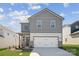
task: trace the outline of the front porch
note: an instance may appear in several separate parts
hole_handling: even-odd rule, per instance
[[[25,49],[29,49],[30,47],[30,33],[28,32],[21,32],[23,33],[19,33],[19,48]]]

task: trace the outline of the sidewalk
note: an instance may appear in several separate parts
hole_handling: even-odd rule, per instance
[[[29,55],[32,56],[41,56],[37,53],[35,52],[33,52]]]

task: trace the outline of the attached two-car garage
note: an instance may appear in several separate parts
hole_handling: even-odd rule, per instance
[[[34,37],[34,47],[58,47],[58,38],[57,37],[45,36],[36,36],[38,37]]]

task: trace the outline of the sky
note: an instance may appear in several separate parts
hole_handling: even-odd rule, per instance
[[[28,17],[29,17],[34,14],[45,8],[47,8],[61,16],[64,17],[63,24],[63,25],[66,24],[71,24],[76,21],[79,20],[79,4],[75,3],[0,3],[0,24],[1,24],[8,27],[16,32],[21,32],[21,24],[19,23],[24,22],[26,22],[24,21],[29,22],[27,21]]]

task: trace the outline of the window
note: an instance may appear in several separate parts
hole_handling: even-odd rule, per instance
[[[29,42],[30,38],[28,37],[26,37],[26,46],[29,46]]]
[[[41,27],[41,25],[38,25],[38,27]]]
[[[25,41],[25,39],[22,40]]]
[[[6,34],[9,36],[9,33]]]
[[[79,27],[77,24],[75,27],[77,30]]]
[[[55,30],[56,28],[56,24],[55,20],[51,20],[50,22],[50,26],[51,30]]]
[[[38,31],[41,31],[42,29],[42,20],[37,20],[36,24],[37,22],[37,27]]]
[[[25,38],[24,35],[23,38]]]
[[[28,26],[24,26],[24,29],[27,30],[28,28]]]

